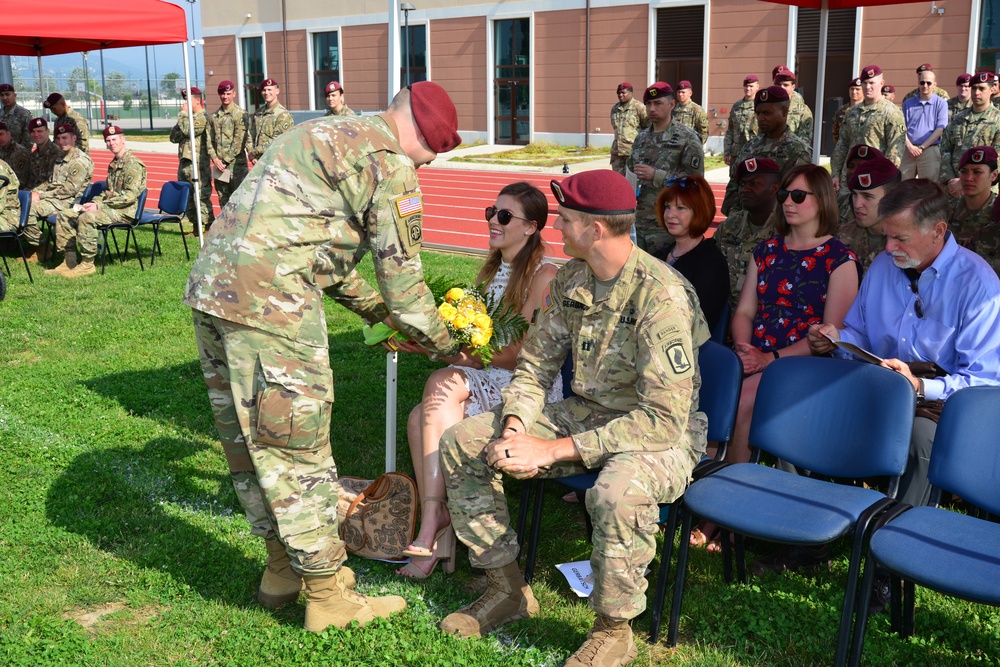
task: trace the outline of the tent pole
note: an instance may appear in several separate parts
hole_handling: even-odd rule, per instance
[[[816,106],[818,114],[818,122],[814,122],[813,139],[813,156],[814,164],[820,164],[820,156],[825,107],[824,103],[825,87],[826,64],[828,45],[829,0],[822,0],[821,4],[819,44],[816,98]]]
[[[42,58],[40,48],[37,52],[37,62],[39,82],[39,86],[40,100],[45,100],[46,98],[44,87],[44,76],[42,68]],[[42,115],[39,110],[38,115]]]
[[[187,112],[189,123],[189,137],[193,170],[192,187],[191,197],[195,198],[196,228],[200,247],[204,244],[200,200],[200,163],[194,128],[194,118],[191,100],[192,100],[188,50],[189,43],[185,40],[183,51],[183,58],[187,106]],[[193,42],[189,45],[193,48]]]

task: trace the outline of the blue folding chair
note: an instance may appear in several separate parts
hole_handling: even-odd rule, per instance
[[[846,663],[863,549],[871,521],[892,503],[900,476],[906,467],[916,396],[906,377],[882,367],[851,361],[811,357],[782,358],[766,366],[756,396],[750,431],[755,460],[763,450],[796,466],[813,472],[811,477],[752,463],[735,464],[715,462],[715,468],[690,485],[683,498],[683,520],[668,637],[669,645],[676,645],[693,521],[696,517],[720,526],[727,581],[731,579],[729,533],[735,533],[737,566],[740,582],[747,582],[743,535],[787,545],[826,545],[853,531],[854,536],[835,658],[838,667]],[[854,479],[884,476],[890,478],[888,497],[876,490],[832,482],[819,478]]]
[[[55,242],[56,214],[53,214],[41,220],[42,243],[47,249],[43,260],[53,256],[55,252]],[[91,202],[95,198],[105,192],[107,188],[107,180],[93,182],[88,184],[79,198],[78,203],[82,205]]]
[[[25,250],[21,240],[26,228],[29,217],[31,204],[31,191],[20,190],[18,193],[18,199],[20,207],[20,214],[17,228],[14,230],[0,232],[0,239],[11,239],[15,241],[17,245],[31,283],[33,283],[33,278],[31,274]],[[10,269],[5,256],[0,255],[2,257],[5,271],[8,276],[10,275]]]
[[[100,251],[102,276],[104,274],[110,249],[108,236],[110,231],[111,238],[115,246],[115,250],[119,263],[123,263],[127,257],[130,240],[134,243],[137,258],[140,264],[140,269],[144,270],[142,259],[135,232],[139,220],[143,213],[148,193],[148,190],[144,188],[138,196],[134,218],[135,222],[121,222],[102,225],[98,228],[102,236],[103,243]],[[124,254],[120,251],[115,234],[115,230],[125,230],[126,236]]]
[[[163,184],[157,206],[160,213],[143,213],[136,225],[153,225],[154,241],[150,262],[151,266],[153,266],[157,252],[162,253],[159,241],[159,233],[160,225],[170,223],[178,224],[187,259],[190,260],[183,224],[192,188],[190,182],[184,181],[169,181]]]
[[[711,340],[720,344],[725,345],[729,330],[732,312],[729,302],[727,301],[723,306],[718,320],[711,333]]]
[[[893,629],[903,637],[911,636],[914,625],[914,583],[948,595],[979,603],[1000,607],[1000,523],[938,508],[942,489],[958,495],[971,505],[995,516],[1000,514],[1000,450],[997,446],[1000,429],[1000,387],[977,387],[960,389],[946,400],[935,434],[928,476],[934,487],[930,506],[912,507],[901,502],[881,516],[873,528],[858,605],[856,627],[852,643],[851,665],[860,665],[867,622],[869,603],[876,565],[885,568],[892,575],[891,598]],[[905,581],[900,595],[900,579]]]

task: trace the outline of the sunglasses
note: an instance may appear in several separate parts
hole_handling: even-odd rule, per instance
[[[494,206],[489,206],[485,208],[485,218],[488,223],[495,215],[500,225],[505,226],[509,224],[513,218],[516,218],[531,222],[529,219],[513,214],[513,212],[507,209],[501,209]]]
[[[686,176],[684,177],[671,177],[665,181],[665,186],[670,187],[677,185],[683,189],[694,186],[694,182]]]
[[[916,297],[914,308],[916,314],[919,319],[924,319],[924,312],[917,282],[919,275],[914,269],[905,269],[904,273],[908,278],[911,291]]]
[[[922,86],[930,86],[934,85],[934,83],[930,81],[919,81],[919,85]]]
[[[790,196],[793,202],[797,204],[803,203],[807,195],[815,194],[811,192],[799,189],[793,190],[782,189],[777,192],[777,199],[779,203],[784,203]]]

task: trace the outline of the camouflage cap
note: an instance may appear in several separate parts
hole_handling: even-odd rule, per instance
[[[49,95],[43,103],[43,108],[50,109],[54,105],[60,102],[63,102],[64,100],[63,96],[58,92],[54,92]]]
[[[761,158],[753,157],[740,162],[736,171],[736,177],[738,181],[750,174],[768,173],[781,174],[781,167],[776,161],[770,158],[762,157]]]
[[[874,78],[883,74],[883,70],[877,65],[870,65],[865,67],[861,70],[860,77],[862,81],[865,81]]]
[[[30,130],[38,128],[47,128],[47,122],[44,118],[38,117],[34,117],[29,121],[28,125],[28,129]]]
[[[656,98],[670,96],[674,94],[673,88],[667,82],[656,82],[645,89],[642,102],[647,103],[651,100]]]
[[[445,89],[438,84],[430,81],[422,81],[410,85],[410,103],[414,119],[429,148],[436,153],[449,152],[462,143],[461,138],[457,132],[458,123],[456,107]]]
[[[884,154],[877,148],[864,144],[857,144],[851,148],[845,161],[845,162],[849,162],[853,160],[871,160],[877,158],[885,158]]]
[[[965,151],[962,155],[959,162],[959,168],[963,167],[967,164],[982,164],[990,166],[991,170],[996,170],[998,162],[998,152],[991,146],[984,145],[973,147]]]
[[[102,133],[105,139],[107,139],[111,136],[116,135],[123,135],[124,133],[121,127],[112,125],[105,128]]]
[[[972,81],[972,75],[969,73],[963,73],[957,77],[956,82],[956,86],[966,85],[970,85]]]
[[[601,169],[577,173],[559,182],[552,180],[550,186],[555,197],[560,206],[585,213],[597,215],[621,215],[634,213],[636,206],[635,190],[624,176],[608,169]]]
[[[758,90],[754,98],[754,104],[755,110],[758,105],[762,104],[781,103],[791,100],[787,90],[778,85],[774,85]]]
[[[892,161],[882,157],[876,157],[862,163],[855,171],[848,184],[850,191],[865,191],[880,187],[899,176],[900,171]]]
[[[775,84],[785,81],[795,82],[796,78],[795,73],[785,65],[781,64],[772,69],[772,79]]]

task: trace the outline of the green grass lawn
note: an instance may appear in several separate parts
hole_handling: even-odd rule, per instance
[[[0,545],[0,665],[32,667],[58,665],[109,666],[188,665],[290,666],[326,665],[559,665],[584,639],[593,617],[586,604],[572,595],[553,565],[590,556],[579,508],[562,503],[557,485],[549,485],[535,588],[543,609],[540,617],[515,623],[482,640],[463,641],[443,635],[435,625],[444,615],[478,596],[485,584],[460,547],[458,572],[418,582],[397,578],[392,565],[351,559],[364,593],[403,595],[410,609],[361,629],[311,634],[301,629],[304,607],[299,603],[271,613],[254,603],[265,554],[261,540],[251,537],[234,495],[216,435],[199,368],[189,312],[179,301],[189,268],[177,234],[163,234],[165,255],[143,273],[135,261],[108,267],[107,274],[72,280],[35,273],[35,284],[28,284],[22,265],[13,264],[8,296],[0,307]],[[842,544],[831,569],[812,575],[771,576],[737,587],[721,583],[721,558],[693,553],[678,649],[641,644],[637,665],[825,665],[832,660],[848,548]],[[341,474],[375,477],[384,465],[384,353],[363,345],[359,318],[328,301],[327,311],[337,399],[333,420],[333,448]],[[1000,664],[1000,612],[922,591],[917,600],[917,636],[905,641],[889,633],[886,616],[873,619],[866,656],[869,665]],[[403,424],[433,363],[408,356],[399,363],[399,469],[410,471]],[[424,260],[430,274],[472,278],[480,259],[427,253]],[[645,639],[649,621],[646,613],[634,622],[638,640]],[[140,231],[140,245],[148,251],[152,234]],[[512,482],[509,494],[515,505],[521,486]]]

